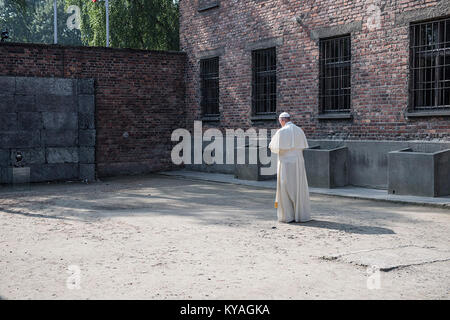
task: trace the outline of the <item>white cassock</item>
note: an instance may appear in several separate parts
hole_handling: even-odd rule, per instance
[[[278,154],[277,179],[277,187],[275,203],[277,210],[278,221],[283,222],[305,222],[311,220],[310,213],[310,205],[309,192],[303,154],[303,149],[308,148],[308,143],[302,129],[288,121],[285,126],[278,130],[271,140],[269,147],[271,151]]]

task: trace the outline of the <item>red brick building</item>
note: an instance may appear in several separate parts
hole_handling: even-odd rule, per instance
[[[348,182],[354,185],[387,188],[388,170],[388,152],[412,146],[417,151],[432,152],[450,148],[450,0],[424,0],[411,1],[399,0],[342,1],[256,0],[180,0],[180,33],[181,49],[187,53],[186,78],[186,126],[191,129],[194,120],[203,120],[204,127],[229,128],[278,128],[277,115],[283,111],[290,112],[294,122],[302,127],[311,143],[329,147],[346,145],[349,151]],[[230,172],[231,168],[217,167],[218,171]]]
[[[220,127],[276,127],[275,114],[285,111],[289,112],[310,138],[336,138],[382,140],[439,139],[448,140],[450,129],[450,88],[450,42],[450,1],[401,1],[327,1],[265,0],[228,1],[208,0],[180,0],[181,47],[187,54],[187,86],[186,90],[187,124],[191,126],[194,119],[213,120],[208,125]],[[273,48],[276,59],[276,90],[269,93],[276,96],[274,115],[258,113],[255,109],[254,72],[252,56],[256,50]],[[218,71],[219,99],[218,114],[212,117],[203,117],[201,108],[200,61],[218,56]],[[409,92],[414,89],[410,83],[412,69],[434,63],[435,56],[420,62],[418,56],[425,49],[440,51],[440,71],[434,67],[423,71],[417,70],[416,82],[436,80],[437,87],[427,90],[432,84],[416,84],[416,106]],[[346,67],[332,67],[333,61],[348,62]],[[415,50],[417,63],[412,65],[411,50]],[[422,103],[418,103],[418,91],[424,91]],[[429,23],[415,26],[414,23],[424,21]],[[333,83],[327,89],[326,78]],[[334,55],[333,49],[343,52]],[[428,39],[418,37],[433,37]]]
[[[347,184],[380,188],[388,187],[389,152],[409,148],[425,157],[450,148],[450,0],[290,1],[283,0],[180,0],[180,43],[182,52],[162,52],[122,49],[3,43],[0,47],[1,76],[0,111],[3,115],[0,130],[0,167],[11,167],[12,148],[23,147],[16,144],[19,118],[25,118],[20,99],[35,101],[29,108],[27,115],[39,118],[43,112],[30,114],[42,93],[35,87],[32,93],[18,92],[16,82],[43,83],[55,78],[63,84],[69,79],[80,84],[91,78],[95,97],[95,127],[95,154],[95,170],[99,177],[120,174],[135,174],[176,168],[171,159],[171,133],[178,128],[192,129],[195,120],[202,120],[204,127],[224,129],[278,128],[277,115],[283,111],[290,112],[294,122],[303,128],[312,146],[316,145],[323,149],[348,148],[338,170]],[[450,190],[450,161],[447,155],[440,155],[428,164],[429,172],[435,172],[435,162],[444,166],[446,171],[439,174],[445,190]],[[194,169],[234,173],[234,164],[200,165]],[[424,172],[425,165],[418,163],[410,166],[414,172]],[[312,172],[329,169],[323,166]],[[36,141],[37,147],[42,147],[42,141]],[[48,130],[40,125],[39,130]]]

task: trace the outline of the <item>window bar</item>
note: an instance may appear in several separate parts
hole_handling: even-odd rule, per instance
[[[252,96],[253,109],[256,114],[270,114],[276,112],[276,63],[275,52],[273,48],[269,49],[257,50],[252,52],[253,68],[253,81],[252,86],[253,90],[252,92],[253,98]]]
[[[344,66],[342,66],[339,71],[340,71],[340,78],[339,83],[340,81],[339,88],[339,109],[344,109],[344,100],[343,81],[343,70]],[[344,49],[343,51],[344,43],[344,39],[340,39],[340,59],[342,63],[344,60]]]
[[[201,101],[202,113],[205,115],[216,115],[219,113],[218,106],[218,100],[219,96],[218,91],[218,57],[213,58],[201,60]]]
[[[343,112],[348,110],[350,105],[350,90],[351,76],[350,69],[351,63],[350,50],[350,40],[348,36],[338,38],[321,40],[319,45],[320,55],[319,57],[320,61],[320,92],[320,112]]]
[[[447,84],[450,80],[448,71],[447,60],[450,55],[448,48],[450,43],[447,39],[449,33],[450,19],[446,18],[430,22],[424,22],[411,25],[411,30],[410,35],[412,38],[410,42],[410,83],[411,109],[423,110],[450,109],[448,95]]]

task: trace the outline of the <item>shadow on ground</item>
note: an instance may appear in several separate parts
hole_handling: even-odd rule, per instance
[[[321,228],[342,231],[349,233],[364,234],[396,234],[393,230],[387,228],[370,226],[363,226],[347,224],[343,223],[339,223],[328,221],[316,220],[314,219],[310,221],[305,223],[291,223],[291,225],[295,225],[308,228]]]
[[[193,218],[204,224],[225,224],[230,222],[245,225],[260,220],[276,222],[276,211],[273,207],[274,190],[238,185],[189,180],[157,175],[108,178],[99,183],[87,184],[64,184],[33,186],[28,191],[0,193],[0,212],[37,218],[60,219],[88,221],[106,218],[126,216],[143,216],[168,215]],[[394,234],[392,230],[378,226],[397,221],[409,221],[410,217],[392,212],[400,205],[392,204],[377,207],[374,201],[347,199],[339,198],[341,206],[333,208],[335,197],[311,196],[312,216],[329,220],[337,220],[341,223],[322,220],[315,220],[301,226],[329,229],[362,234]],[[351,225],[352,219],[362,217],[367,221],[367,226]],[[370,210],[360,210],[370,204]]]

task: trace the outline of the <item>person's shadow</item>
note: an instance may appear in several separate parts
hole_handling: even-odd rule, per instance
[[[396,234],[393,230],[387,228],[370,226],[363,226],[332,222],[330,221],[325,221],[313,219],[307,222],[293,222],[289,224],[303,227],[314,228],[321,228],[342,231],[349,233],[364,234]]]

